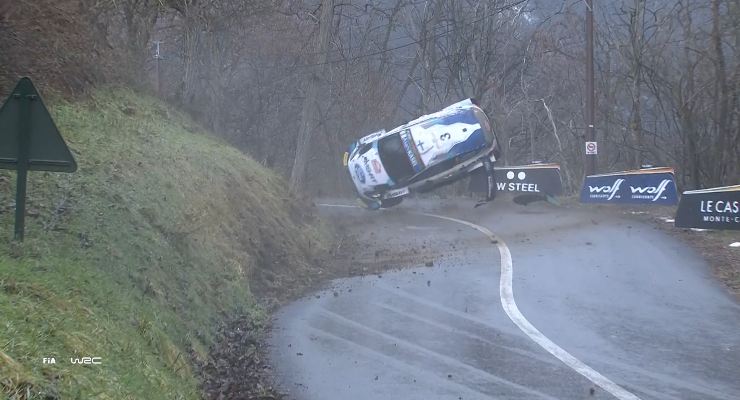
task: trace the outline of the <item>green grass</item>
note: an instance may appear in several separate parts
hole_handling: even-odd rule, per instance
[[[39,398],[156,399],[199,398],[198,382],[189,360],[205,357],[220,321],[235,313],[248,313],[258,320],[264,317],[251,291],[277,289],[307,277],[311,260],[326,247],[322,226],[305,215],[285,189],[284,181],[235,149],[216,140],[184,116],[156,100],[124,89],[105,89],[82,102],[55,101],[50,110],[80,166],[76,174],[29,172],[26,237],[23,243],[12,242],[15,172],[0,170],[0,393],[11,399]],[[102,366],[71,365],[69,357],[102,356]],[[42,365],[42,357],[55,357],[56,365]]]

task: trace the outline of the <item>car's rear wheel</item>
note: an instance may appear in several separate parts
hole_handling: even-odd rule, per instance
[[[403,196],[398,196],[400,197],[397,197],[386,199],[381,200],[381,204],[380,207],[383,208],[389,208],[395,206],[399,204],[403,201]]]

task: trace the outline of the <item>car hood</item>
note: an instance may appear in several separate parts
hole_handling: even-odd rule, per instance
[[[392,181],[386,172],[378,153],[377,142],[362,154],[356,154],[353,158],[349,160],[348,168],[354,183],[360,193],[364,193],[374,190],[376,185],[391,185]]]

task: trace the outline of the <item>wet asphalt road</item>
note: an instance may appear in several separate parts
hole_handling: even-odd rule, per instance
[[[373,399],[619,399],[553,356],[516,326],[503,310],[499,289],[501,258],[496,245],[474,228],[417,214],[421,210],[469,221],[490,229],[508,245],[513,263],[513,294],[519,309],[526,319],[552,342],[635,397],[645,399],[740,399],[740,305],[712,277],[708,266],[690,249],[649,225],[615,215],[539,204],[522,207],[498,200],[492,205],[475,209],[465,202],[446,208],[410,206],[378,213],[348,208],[327,208],[322,211],[337,224],[346,223],[368,246],[357,253],[357,262],[392,262],[413,250],[418,267],[334,282],[331,288],[284,307],[276,316],[271,341],[271,360],[281,388],[296,400]]]

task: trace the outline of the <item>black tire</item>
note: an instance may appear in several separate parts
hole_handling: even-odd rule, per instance
[[[374,201],[367,200],[367,199],[361,196],[358,196],[358,199],[364,204],[366,209],[371,210],[378,210],[381,206],[382,208],[382,203]]]
[[[381,200],[381,208],[389,208],[395,206],[399,204],[403,201],[403,196],[398,196],[400,197],[397,197],[386,199]]]

